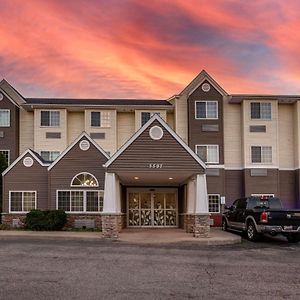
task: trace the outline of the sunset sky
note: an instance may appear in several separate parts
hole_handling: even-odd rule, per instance
[[[300,1],[264,0],[251,1],[235,0],[110,0],[0,0],[0,80],[4,78],[26,97],[42,97],[143,98],[167,98],[179,92],[204,68],[228,93],[263,93],[300,94]]]

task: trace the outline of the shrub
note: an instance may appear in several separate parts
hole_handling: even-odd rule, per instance
[[[41,230],[61,230],[65,225],[67,221],[67,217],[66,213],[62,210],[48,210],[44,211],[38,210],[32,210],[26,215],[25,224],[25,228],[27,229],[40,231]]]

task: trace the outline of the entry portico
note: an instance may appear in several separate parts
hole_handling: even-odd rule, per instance
[[[152,118],[133,135],[104,165],[106,170],[102,222],[102,229],[105,237],[117,237],[120,230],[124,227],[177,227],[184,228],[186,232],[193,233],[195,237],[208,236],[209,232],[209,225],[208,202],[205,169],[205,165],[201,160],[156,113]]]

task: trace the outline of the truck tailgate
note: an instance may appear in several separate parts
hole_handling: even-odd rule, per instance
[[[292,226],[299,227],[300,225],[300,210],[277,210],[272,209],[267,211],[269,214],[269,223],[273,225]]]

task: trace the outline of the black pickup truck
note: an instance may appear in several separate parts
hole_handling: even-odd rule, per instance
[[[274,236],[278,234],[281,234],[285,236],[289,242],[296,243],[300,241],[300,210],[285,210],[282,206],[281,201],[277,198],[273,197],[269,198],[251,197],[237,199],[230,207],[225,207],[226,211],[223,213],[222,220],[222,229],[226,231],[227,229],[246,232],[248,240],[256,241],[262,234],[267,233]]]

